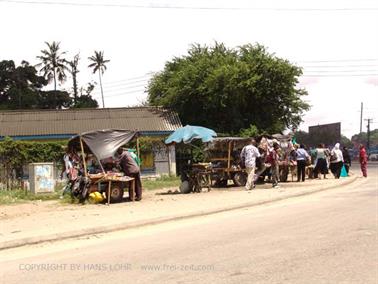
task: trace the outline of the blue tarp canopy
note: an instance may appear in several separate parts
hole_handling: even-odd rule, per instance
[[[165,141],[166,144],[176,143],[180,143],[182,142],[186,144],[191,143],[191,141],[197,139],[201,139],[203,143],[204,142],[210,142],[214,139],[212,138],[217,136],[217,135],[214,130],[207,128],[199,126],[195,126],[187,125],[184,127],[182,127],[178,129],[169,136]]]

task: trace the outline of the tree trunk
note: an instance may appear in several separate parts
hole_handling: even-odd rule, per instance
[[[77,85],[76,72],[73,72],[73,83],[74,99],[74,104],[76,107],[77,99],[78,92],[77,88]]]
[[[54,76],[54,91],[58,90],[56,88],[56,74],[55,67],[53,72]]]
[[[103,108],[105,108],[104,100],[103,91],[101,77],[101,70],[99,70],[99,76],[100,84],[101,92],[102,100]]]

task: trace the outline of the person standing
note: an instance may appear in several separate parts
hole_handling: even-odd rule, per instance
[[[301,179],[303,183],[305,180],[305,172],[307,160],[310,159],[310,156],[305,149],[303,144],[301,144],[299,148],[299,149],[296,150],[297,156],[297,181],[298,183]]]
[[[256,158],[260,157],[260,155],[259,151],[256,146],[256,141],[253,139],[251,139],[250,144],[246,146],[244,146],[242,150],[240,155],[241,159],[244,163],[248,176],[245,188],[248,190],[255,188],[254,178],[256,166]]]
[[[359,160],[361,168],[362,173],[364,177],[367,177],[367,159],[368,161],[366,150],[363,144],[360,144],[359,149]]]
[[[340,149],[340,144],[338,143],[337,142],[331,152],[330,165],[331,171],[334,175],[336,179],[339,179],[340,177],[342,167],[344,162],[343,157],[342,151]]]
[[[279,148],[279,144],[276,142],[273,143],[273,148],[270,152],[268,156],[268,163],[272,164],[271,165],[272,184],[273,188],[279,188],[278,182],[279,180],[279,152],[278,154]]]
[[[347,147],[344,146],[342,151],[344,163],[344,166],[347,173],[348,176],[349,174],[349,169],[351,165],[351,158],[348,150]]]
[[[317,176],[320,174],[319,173],[323,174],[323,178],[326,179],[326,175],[328,174],[327,157],[327,152],[324,144],[319,144],[317,149],[316,150],[316,159],[314,171],[314,177],[317,178],[321,178]]]
[[[139,167],[131,155],[128,151],[124,151],[121,147],[117,151],[118,156],[116,160],[119,164],[121,168],[125,175],[131,177],[135,179],[134,184],[135,182],[135,200],[139,202],[142,198],[142,186],[140,174],[140,169]],[[132,190],[130,182],[129,184],[129,196],[132,201]]]

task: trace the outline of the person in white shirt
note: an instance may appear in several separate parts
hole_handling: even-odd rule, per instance
[[[254,180],[254,176],[256,167],[256,158],[261,156],[256,146],[256,141],[253,139],[251,139],[250,144],[244,147],[241,152],[241,160],[244,161],[244,162],[248,176],[247,181],[245,188],[248,190],[255,188]]]
[[[337,142],[331,152],[330,165],[331,172],[333,173],[336,179],[339,179],[344,160],[343,157],[342,151],[340,149],[340,144],[338,143]]]

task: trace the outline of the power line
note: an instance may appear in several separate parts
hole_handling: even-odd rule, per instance
[[[332,62],[330,63],[339,62],[356,62],[373,61],[378,61],[378,59],[376,58],[371,58],[367,59],[343,59],[325,60],[312,60],[298,61],[296,62],[309,63],[323,63]]]
[[[150,72],[143,75],[134,77],[133,77],[122,79],[115,81],[109,81],[104,83],[103,85],[107,84],[111,84],[121,82],[134,81],[138,81],[135,79],[150,78],[153,74],[153,72]]]
[[[143,91],[147,90],[145,88],[141,89],[141,87],[139,87],[134,89],[134,88],[127,89],[121,90],[123,89],[118,90],[114,90],[110,91],[104,90],[104,94],[105,92],[108,96],[109,94],[111,95],[118,94],[126,92],[131,92],[135,91],[135,89],[139,90],[143,90]],[[92,92],[97,95],[102,93],[100,92],[96,90],[96,91]]]
[[[374,74],[330,74],[326,75],[318,74],[306,74],[301,76],[304,77],[355,77],[353,76],[359,77],[368,76],[366,77],[373,76],[378,76],[378,73]]]
[[[121,82],[121,81],[118,83],[113,83],[103,84],[103,87],[108,87],[110,88],[120,86],[124,86],[136,84],[143,82],[148,83],[149,79],[142,79],[144,80],[127,81]]]
[[[306,72],[306,70],[303,72],[318,73],[335,73],[339,72],[342,73],[346,72],[344,73],[355,72],[378,72],[378,70],[307,70]]]
[[[195,6],[188,6],[166,5],[168,4],[158,5],[150,4],[146,5],[124,4],[118,4],[100,3],[96,4],[92,3],[81,3],[58,1],[54,2],[50,1],[37,1],[15,0],[0,0],[2,2],[20,4],[52,5],[71,6],[94,7],[104,7],[127,8],[150,9],[165,9],[188,10],[227,10],[242,11],[244,10],[261,11],[293,12],[327,12],[331,11],[336,12],[361,11],[365,11],[369,12],[378,10],[378,7],[366,7],[344,8],[279,8],[237,7]]]
[[[126,94],[130,94],[137,93],[145,92],[144,88],[139,90],[130,91],[119,93],[108,95],[104,94],[105,99],[106,98],[111,97],[121,96]]]
[[[141,84],[137,85],[128,87],[120,88],[104,88],[104,91],[108,93],[112,93],[120,91],[126,91],[137,88],[146,87],[148,86],[146,85],[142,85]],[[98,90],[94,90],[94,92],[99,92]]]
[[[372,65],[306,65],[300,67],[307,68],[343,68],[366,67],[378,67],[378,65],[374,64],[370,64]]]

